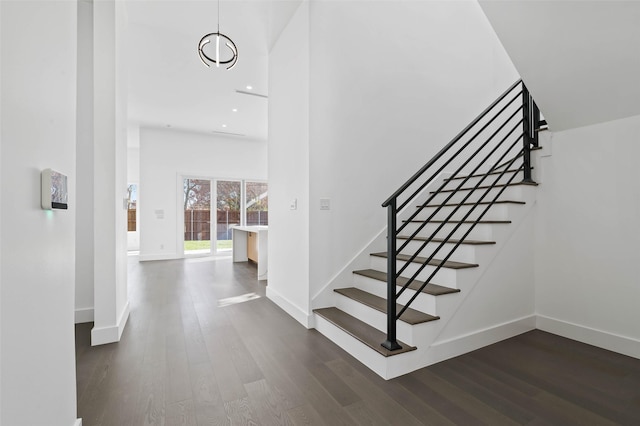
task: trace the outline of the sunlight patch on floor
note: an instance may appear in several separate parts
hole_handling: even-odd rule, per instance
[[[248,293],[243,295],[222,299],[218,300],[218,306],[223,307],[240,303],[256,299],[262,297],[255,293]]]

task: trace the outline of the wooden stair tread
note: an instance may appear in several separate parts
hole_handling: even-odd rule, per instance
[[[458,203],[436,204],[431,204],[424,206],[416,206],[416,208],[427,207],[450,207],[475,205],[475,202],[466,202],[464,203]],[[507,200],[499,200],[501,201],[496,201],[492,204],[515,204],[524,205],[527,203],[523,201]],[[484,201],[476,204],[480,205],[487,205],[492,203],[489,201]]]
[[[447,261],[443,263],[442,267],[453,269],[461,269],[477,267],[480,265],[453,261]],[[407,261],[412,257],[404,254],[397,254],[397,260]],[[442,260],[436,259],[432,259],[428,264],[431,266],[439,266],[442,262]],[[412,261],[415,263],[426,263],[427,258],[418,256]],[[378,252],[376,253],[371,253],[372,256],[387,258],[387,252]]]
[[[463,188],[457,189],[451,189],[441,190],[440,193],[447,193],[461,191],[479,190],[493,188],[498,188],[516,186],[524,185],[527,186],[537,186],[538,184],[534,182],[516,182],[518,183],[500,184],[488,186],[479,186],[478,188],[470,187]],[[437,191],[431,191],[430,194],[433,194]]]
[[[325,308],[315,309],[313,312],[330,322],[342,330],[385,357],[396,355],[415,350],[416,348],[400,341],[397,342],[402,348],[395,351],[389,351],[380,344],[386,340],[386,334],[365,323],[337,308],[333,307]]]
[[[447,181],[458,180],[464,179],[468,177],[472,178],[479,177],[494,175],[500,174],[503,172],[500,170],[488,173],[479,173],[470,175],[458,176],[451,178],[447,178],[443,180]],[[512,173],[519,172],[522,170],[516,169],[510,169],[505,172],[505,175],[509,173]],[[533,167],[530,168],[533,169]]]
[[[468,220],[463,221],[455,220],[450,220],[446,221],[440,220],[430,220],[429,223],[452,223],[456,224],[460,223],[467,224],[471,224],[475,223],[482,224],[508,224],[513,223],[509,220],[482,220],[478,221]],[[410,221],[403,220],[403,222],[418,223],[422,223],[426,220],[418,220],[414,219]]]
[[[450,239],[446,243],[456,244],[460,242],[460,244],[473,245],[487,245],[496,244],[496,242],[494,241],[472,240],[468,240]],[[417,236],[412,238],[413,240],[420,241],[426,241],[429,239],[426,237],[421,237]],[[430,241],[436,243],[441,243],[446,240],[442,238],[434,238]],[[410,239],[410,236],[399,235],[395,238],[405,240]]]
[[[375,295],[354,287],[334,289],[335,292],[369,307],[385,314],[387,313],[387,300]],[[424,313],[411,308],[408,308],[399,319],[404,322],[411,325],[420,324],[440,319],[438,317]],[[396,303],[396,312],[400,312],[405,306]]]
[[[460,292],[459,289],[450,288],[431,283],[428,283],[421,292],[435,296]],[[379,271],[371,269],[367,269],[363,270],[359,270],[353,271],[353,273],[380,281],[386,285],[387,276],[386,272]],[[408,287],[410,290],[418,291],[424,282],[414,279]],[[408,279],[404,277],[398,277],[396,280],[396,286],[403,286],[407,283]]]

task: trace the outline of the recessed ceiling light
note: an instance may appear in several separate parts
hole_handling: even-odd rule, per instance
[[[246,88],[247,90],[251,90],[254,88],[250,85],[247,85]]]
[[[239,110],[237,108],[233,108],[232,111],[232,112],[236,112]]]
[[[226,124],[222,124],[222,127],[225,128],[228,126]]]

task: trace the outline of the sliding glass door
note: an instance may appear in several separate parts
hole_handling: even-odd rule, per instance
[[[268,195],[267,190],[268,184],[265,182],[261,182],[245,181],[245,197],[246,225],[251,226],[257,225],[262,226],[268,225]]]
[[[183,187],[182,200],[184,219],[184,226],[183,235],[185,255],[197,255],[221,253],[230,253],[232,249],[232,229],[233,225],[264,226],[268,225],[268,206],[267,183],[254,181],[214,179],[198,177],[182,177],[182,183]]]

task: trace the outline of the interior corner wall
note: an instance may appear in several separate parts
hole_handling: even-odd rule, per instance
[[[267,150],[265,141],[215,136],[180,131],[171,129],[140,128],[140,181],[139,192],[140,260],[174,259],[183,257],[183,251],[179,244],[182,223],[179,210],[181,202],[182,187],[178,180],[181,176],[232,179],[244,179],[267,180]]]
[[[538,188],[538,207],[535,257],[536,305],[538,317],[538,328],[611,350],[640,358],[640,312],[638,305],[640,294],[637,267],[640,262],[640,185],[637,178],[637,160],[640,156],[640,116],[629,118],[552,134],[551,147],[543,147],[551,154],[540,161],[544,182]]]
[[[273,47],[269,56],[269,137],[268,148],[269,170],[269,255],[267,296],[305,326],[309,326],[310,311],[309,288],[309,86],[309,3],[305,1],[299,7]]]
[[[76,183],[76,110],[77,4],[69,1],[1,1],[0,6],[2,96],[0,100],[2,117],[0,182],[2,198],[1,208],[1,320],[2,330],[0,423],[4,425],[73,426],[76,420],[76,388],[74,318]],[[68,175],[69,210],[41,210],[41,170],[51,168]],[[38,52],[38,65],[34,67],[34,52]],[[43,49],[43,36],[47,47]]]
[[[75,323],[93,322],[94,318],[94,207],[93,144],[93,1],[78,1],[78,53],[77,76],[77,118],[76,171],[78,178],[76,185],[77,196],[76,205],[76,256]]]
[[[374,1],[340,2],[310,1],[309,152],[309,224],[311,297],[318,293],[386,224],[386,210],[381,203],[518,78],[516,71],[477,2],[473,1]],[[330,199],[330,210],[319,210],[322,198]],[[277,93],[270,88],[270,97]]]

